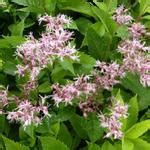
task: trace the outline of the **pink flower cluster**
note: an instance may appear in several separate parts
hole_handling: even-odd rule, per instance
[[[90,78],[89,76],[81,76],[77,78],[76,77],[76,81],[72,83],[68,84],[64,86],[59,86],[59,84],[57,84],[53,85],[54,92],[53,93],[52,98],[55,102],[57,106],[61,102],[69,103],[71,104],[73,99],[79,97],[83,95],[87,96],[91,94],[96,91],[96,85],[93,83],[91,83],[89,82]]]
[[[107,129],[107,135],[106,133],[105,138],[113,137],[115,139],[121,139],[123,135],[123,132],[121,130],[122,126],[121,119],[123,118],[127,118],[128,114],[127,112],[128,110],[128,105],[120,104],[122,103],[118,102],[110,109],[111,113],[110,112],[109,116],[103,115],[105,114],[100,114],[99,116],[101,124],[102,127]]]
[[[93,98],[93,94],[92,96],[89,96],[86,101],[82,101],[79,103],[79,107],[82,112],[84,117],[87,117],[90,112],[96,112],[98,109],[98,104],[94,102]]]
[[[124,72],[128,71],[139,74],[140,78],[140,82],[146,87],[146,86],[150,86],[150,58],[148,55],[149,50],[150,52],[150,47],[148,46],[146,46],[145,42],[143,42],[142,43],[141,38],[145,33],[146,35],[146,31],[145,26],[139,23],[131,23],[133,24],[128,24],[128,29],[130,33],[130,38],[123,41],[122,40],[118,47],[118,51],[123,55],[123,59],[122,68],[124,71]],[[120,9],[119,7],[118,9]]]
[[[16,109],[14,110],[16,111],[8,112],[8,114],[7,119],[11,121],[12,122],[14,121],[22,123],[24,128],[25,128],[30,125],[32,124],[37,125],[41,123],[43,118],[47,116],[49,116],[48,107],[43,105],[42,103],[38,106],[34,106],[32,103],[27,100],[25,100],[21,102],[20,103]],[[41,114],[42,112],[43,116]]]
[[[20,76],[24,76],[25,74],[26,73],[30,75],[30,80],[35,80],[39,73],[41,69],[45,68],[47,64],[51,64],[55,58],[59,58],[59,59],[63,60],[64,57],[67,57],[73,60],[78,60],[77,52],[75,48],[71,45],[70,40],[72,39],[72,35],[73,33],[66,30],[64,26],[70,24],[70,19],[68,18],[64,15],[59,15],[55,17],[47,16],[49,15],[45,15],[39,18],[39,23],[43,22],[44,20],[46,28],[46,31],[42,33],[41,37],[38,40],[34,38],[35,37],[31,34],[29,35],[26,42],[19,46],[18,47],[16,53],[17,57],[22,60],[22,64],[20,64],[16,67],[18,68],[17,72]]]
[[[95,66],[96,68],[93,73],[94,79],[95,77],[95,82],[98,87],[101,87],[108,90],[111,90],[114,85],[118,83],[119,83],[119,79],[120,77],[124,77],[125,73],[124,72],[121,68],[120,65],[115,62],[114,62],[110,64],[105,63],[107,62],[103,62],[97,61]]]
[[[132,17],[128,14],[127,13],[128,10],[126,9],[125,8],[122,4],[121,6],[117,8],[113,17],[113,18],[118,24],[122,25],[126,24],[126,25],[130,23],[132,21]]]
[[[4,89],[2,90],[0,90],[0,115],[3,111],[3,109],[8,103],[8,90],[6,89],[7,90]]]

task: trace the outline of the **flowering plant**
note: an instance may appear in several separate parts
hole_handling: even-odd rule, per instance
[[[149,0],[135,0],[131,1],[113,0],[105,0],[101,1],[93,0],[89,1],[83,0],[42,0],[12,0],[3,2],[6,6],[0,7],[1,14],[0,19],[4,23],[0,27],[1,38],[0,41],[0,123],[1,140],[0,148],[8,150],[15,149],[40,149],[44,150],[57,149],[69,150],[80,149],[94,150],[100,149],[105,150],[110,149],[125,150],[150,149],[149,139],[150,119],[149,115],[150,95],[150,60],[149,53],[150,49],[149,44],[149,11],[150,5]]]

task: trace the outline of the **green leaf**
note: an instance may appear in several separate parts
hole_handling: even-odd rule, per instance
[[[91,7],[89,3],[84,1],[85,0],[73,0],[75,1],[71,0],[58,0],[58,8],[62,10],[70,10],[80,13],[90,16],[93,16],[93,14],[91,10]]]
[[[135,139],[142,135],[143,134],[150,129],[150,120],[146,120],[141,122],[140,122],[131,127],[130,129],[126,131],[125,136],[126,137],[130,139]]]
[[[124,104],[124,101],[121,95],[120,90],[121,89],[119,89],[115,97],[116,100],[123,104]]]
[[[27,0],[11,0],[11,2],[13,2],[19,5],[28,6],[28,4]]]
[[[90,20],[82,17],[79,18],[75,20],[75,21],[80,32],[84,35],[86,34],[88,28],[92,23]]]
[[[72,139],[73,140],[71,135],[69,131],[68,130],[68,129],[65,124],[62,123],[60,127],[60,129],[58,135],[58,139],[68,146],[70,149],[71,147],[72,143]]]
[[[98,145],[94,143],[90,143],[88,146],[88,150],[101,150],[99,146]]]
[[[61,142],[61,141],[55,139],[55,138],[48,136],[44,136],[46,137],[40,137],[41,144],[42,146],[42,150],[69,150],[66,145]]]
[[[102,137],[103,133],[103,130],[100,126],[99,120],[98,119],[93,117],[88,117],[90,118],[86,118],[89,120],[86,120],[85,128],[87,132],[88,136],[90,140],[90,141],[94,143],[95,142]]]
[[[21,143],[15,142],[13,141],[3,136],[2,136],[5,146],[6,150],[28,150],[30,149],[26,146],[19,144]]]
[[[74,114],[74,112],[72,106],[71,108],[67,107],[62,108],[64,109],[60,109],[60,107],[57,115],[57,120],[61,122],[69,120]]]
[[[40,93],[47,93],[52,91],[49,81],[47,81],[39,85],[38,90]]]
[[[13,25],[9,26],[9,30],[11,31],[11,35],[14,36],[22,36],[23,35],[24,27],[24,20],[22,20],[22,21],[16,24],[11,24]]]
[[[75,74],[73,66],[73,62],[71,60],[67,59],[63,59],[62,61],[60,60],[59,62],[61,66],[62,66],[64,70],[67,70],[70,71],[74,76]]]
[[[73,115],[71,119],[70,120],[71,124],[73,128],[79,136],[80,137],[84,139],[87,139],[88,135],[87,137],[87,131],[85,126],[86,122],[85,118],[81,117],[77,115]]]
[[[103,26],[100,25],[100,23],[96,23],[95,25],[90,27],[87,32],[86,36],[87,44],[88,42],[88,47],[90,55],[97,59],[106,60],[109,58],[110,48],[111,40],[109,36],[107,34],[103,35],[100,34],[104,34],[105,31],[104,30]],[[97,29],[97,25],[102,29],[98,30]]]
[[[109,32],[111,36],[113,36],[117,29],[117,25],[110,15],[106,12],[94,6],[92,8],[93,12],[95,15],[96,16],[97,16],[104,26],[107,32]]]
[[[139,0],[140,6],[140,14],[141,16],[146,13],[149,12],[150,8],[150,1],[148,0]]]
[[[5,127],[5,116],[4,115],[0,115],[0,133],[4,131]]]
[[[117,0],[104,0],[104,4],[105,2],[109,12],[114,12],[114,11],[117,7]]]
[[[130,99],[128,104],[129,106],[128,111],[129,115],[127,119],[126,129],[128,129],[137,122],[138,118],[138,107],[137,96],[134,96],[134,97]]]
[[[108,142],[105,142],[102,146],[101,150],[115,150],[114,146],[112,144],[107,141]]]
[[[15,74],[16,68],[16,64],[12,63],[14,62],[7,61],[9,62],[5,62],[3,66],[3,71],[7,74],[14,76]]]
[[[148,143],[145,141],[141,139],[138,138],[133,140],[134,145],[134,149],[132,150],[150,150],[150,143]]]
[[[25,41],[25,38],[24,37],[14,36],[4,36],[4,39],[0,39],[0,49],[4,48],[8,48],[13,47],[14,48],[18,45]]]
[[[96,62],[96,60],[92,57],[91,56],[86,54],[82,52],[79,52],[79,59],[80,59],[79,63],[80,65],[75,68],[75,73],[78,74],[89,74],[90,72],[93,68]]]
[[[128,28],[127,26],[120,26],[117,31],[117,36],[121,38],[123,40],[127,39],[129,37],[129,33]]]
[[[129,139],[125,138],[123,138],[122,143],[122,150],[133,150],[134,145],[133,144]]]
[[[130,73],[129,72],[123,80],[122,79],[122,84],[126,89],[130,89],[135,95],[136,93],[139,98],[139,109],[141,110],[147,108],[150,104],[150,88],[148,88],[142,87],[144,86],[140,83],[139,78],[137,75],[134,75]]]

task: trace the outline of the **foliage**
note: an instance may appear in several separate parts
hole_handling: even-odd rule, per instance
[[[150,150],[150,112],[149,108],[150,104],[150,65],[149,61],[150,11],[150,0],[0,0],[0,92],[0,149],[9,150],[13,149],[20,150],[48,150],[52,149],[59,150],[73,150],[77,149],[90,150]],[[36,77],[34,88],[25,95],[25,85],[31,81],[29,72],[20,77],[17,73],[18,65],[24,65],[24,60],[17,57],[16,50],[20,46],[27,41],[26,37],[32,31],[34,38],[40,40],[43,34],[49,32],[54,35],[54,31],[48,31],[45,29],[46,23],[39,24],[37,20],[45,15],[56,16],[59,14],[66,14],[72,22],[64,27],[63,31],[73,34],[72,38],[62,44],[66,46],[67,44],[76,49],[78,59],[70,59],[71,56],[61,58],[55,56],[41,69]],[[139,22],[144,25],[146,29],[146,33],[142,33],[141,42],[148,50],[137,53],[148,58],[147,73],[148,81],[143,82],[142,76],[139,71],[124,67],[125,75],[119,72],[122,68],[126,54],[120,53],[117,46],[125,41],[133,39],[130,29],[133,22],[137,23]],[[120,130],[123,135],[117,140],[113,136],[105,137],[110,130],[102,125],[102,118],[98,117],[103,114],[107,119],[112,117],[116,104],[124,105],[128,105],[127,116],[118,119],[122,125]],[[25,96],[29,102],[28,105],[33,106],[31,107],[40,111],[34,111],[34,115],[42,120],[38,125],[32,120],[30,124],[26,126],[25,123],[19,120],[15,122],[9,112],[22,112],[20,98],[23,102]],[[127,15],[132,16],[131,22],[120,24],[115,17],[116,10],[119,5],[124,5],[128,10]],[[58,102],[54,96],[58,96],[56,91],[60,89],[61,96],[65,94],[69,87],[78,87],[79,94],[75,93],[74,97],[69,101],[65,102],[65,98]],[[114,69],[112,73],[115,84],[106,86],[101,82],[95,85],[96,80],[100,76],[100,81],[106,81],[110,78],[104,78],[111,69]],[[81,87],[86,84],[90,87],[88,92]],[[105,62],[103,70],[99,67],[101,62]],[[5,104],[1,96],[6,96]],[[72,91],[71,98],[74,93]]]

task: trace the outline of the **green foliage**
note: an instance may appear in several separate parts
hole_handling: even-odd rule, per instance
[[[43,137],[40,138],[40,139],[42,147],[42,150],[48,150],[52,149],[59,150],[69,150],[66,145],[61,142],[60,141],[55,139],[55,138],[49,136],[45,137],[47,136]]]
[[[0,90],[4,88],[8,89],[9,93],[14,99],[8,99],[10,106],[5,105],[2,114],[2,100],[0,94],[0,149],[5,150],[150,150],[150,113],[149,109],[150,103],[150,87],[143,87],[137,74],[127,73],[125,77],[113,89],[112,95],[116,95],[115,99],[123,104],[128,104],[128,117],[121,121],[122,125],[122,129],[124,136],[119,140],[103,138],[106,134],[107,130],[101,127],[98,114],[109,111],[108,106],[112,106],[112,102],[110,99],[111,91],[101,89],[92,97],[97,107],[95,108],[97,113],[90,112],[87,117],[83,117],[83,110],[79,108],[79,102],[87,99],[86,95],[78,99],[73,99],[72,105],[60,104],[58,108],[52,99],[53,91],[53,84],[58,83],[64,85],[73,81],[79,75],[90,75],[94,68],[97,60],[109,62],[115,61],[122,65],[122,56],[118,53],[117,49],[118,43],[131,37],[127,26],[117,24],[112,17],[116,10],[117,6],[124,4],[131,13],[133,17],[133,22],[140,22],[145,25],[148,31],[145,36],[141,40],[149,47],[150,9],[150,0],[63,0],[0,0]],[[72,22],[69,27],[65,26],[65,30],[74,31],[73,35],[74,41],[70,44],[76,45],[79,61],[66,58],[62,59],[57,58],[45,68],[41,70],[37,80],[38,86],[29,93],[29,99],[33,104],[38,105],[42,102],[38,98],[47,96],[46,104],[51,115],[43,120],[39,126],[31,125],[25,128],[18,122],[9,122],[6,117],[8,112],[13,110],[16,106],[18,102],[16,96],[22,101],[25,95],[22,91],[24,85],[28,80],[30,76],[18,77],[16,73],[16,67],[20,62],[15,53],[17,46],[26,41],[26,37],[31,31],[37,40],[44,31],[44,23],[39,25],[37,21],[39,15],[45,14],[55,16],[58,14],[65,14],[69,16]],[[94,80],[92,76],[90,80]]]

